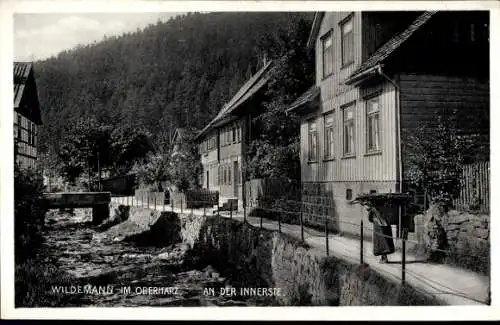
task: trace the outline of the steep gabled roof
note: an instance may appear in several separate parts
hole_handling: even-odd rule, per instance
[[[314,16],[313,22],[310,34],[308,39],[307,46],[309,48],[313,48],[317,38],[321,24],[323,18],[325,14],[325,12],[316,12]]]
[[[34,77],[33,66],[32,62],[14,62],[13,67],[14,110],[27,117],[36,124],[41,125],[42,123],[37,91]]]
[[[208,132],[212,127],[235,111],[238,107],[251,97],[265,85],[269,79],[269,74],[267,73],[270,69],[272,62],[269,62],[248,80],[245,83],[231,99],[228,103],[226,103],[213,120],[209,122],[209,124],[199,132],[199,134],[194,138],[197,139]]]
[[[346,81],[347,85],[360,76],[382,63],[387,59],[406,41],[432,18],[436,12],[429,11],[424,13],[417,18],[403,31],[393,37],[378,49],[366,60],[360,65],[360,67],[351,74]]]
[[[21,101],[28,78],[32,68],[32,63],[28,62],[14,62],[14,108],[18,108]]]
[[[177,128],[174,133],[172,140],[172,142],[179,141],[181,141],[197,133],[199,131],[194,128]]]

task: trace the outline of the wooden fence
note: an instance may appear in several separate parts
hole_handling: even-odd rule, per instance
[[[455,208],[459,210],[466,210],[483,212],[488,213],[490,210],[490,161],[484,161],[463,166],[462,172],[460,193],[458,197],[454,202]]]

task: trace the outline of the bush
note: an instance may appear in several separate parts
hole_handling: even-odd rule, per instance
[[[43,264],[38,260],[28,259],[15,267],[15,307],[47,307],[80,306],[84,298],[77,295],[71,295],[57,294],[52,292],[52,286],[84,285],[66,273],[61,271],[54,265],[50,263]]]
[[[16,261],[22,260],[28,256],[33,252],[33,248],[37,247],[41,243],[42,239],[41,233],[44,223],[45,210],[42,205],[41,198],[44,188],[42,175],[40,171],[35,169],[21,169],[16,166],[14,172],[14,223],[15,245],[15,257]]]

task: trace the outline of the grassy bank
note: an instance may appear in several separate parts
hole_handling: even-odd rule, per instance
[[[34,258],[30,258],[16,265],[15,276],[15,307],[53,307],[76,306],[80,306],[84,299],[82,295],[71,295],[53,292],[54,287],[83,285],[83,283],[66,273],[59,270],[57,266],[51,263],[47,263]]]

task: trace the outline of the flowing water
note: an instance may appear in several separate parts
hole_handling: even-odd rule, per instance
[[[51,288],[54,294],[81,295],[81,306],[225,306],[244,306],[267,305],[268,301],[253,297],[246,299],[220,295],[220,288],[231,287],[228,279],[221,277],[218,271],[209,266],[199,270],[187,267],[183,260],[187,246],[180,244],[168,247],[140,246],[130,242],[125,242],[103,236],[90,225],[91,218],[90,209],[75,209],[74,213],[52,210],[47,213],[46,222],[47,226],[44,232],[46,240],[41,250],[40,258],[48,259],[62,270],[75,277],[75,285],[58,286]]]

